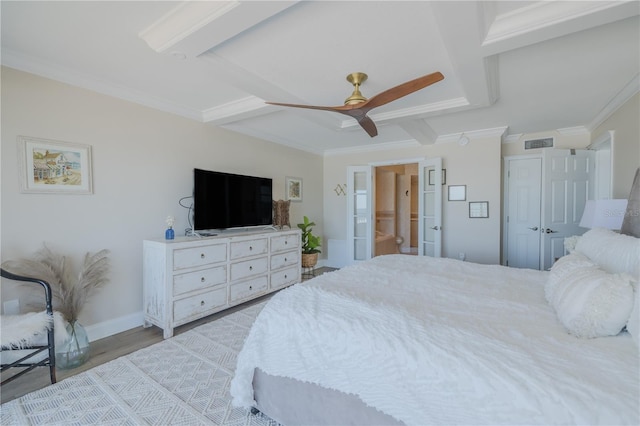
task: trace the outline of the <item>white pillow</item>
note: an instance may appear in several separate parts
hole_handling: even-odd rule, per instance
[[[627,330],[631,335],[636,344],[640,349],[640,287],[636,284],[634,294],[634,306],[629,318],[626,326]]]
[[[578,337],[590,338],[613,335],[617,335],[627,324],[634,305],[634,294],[631,277],[626,274],[610,274],[600,269],[591,261],[578,253],[573,253],[558,260],[551,269],[549,279],[545,288],[545,293],[549,302],[556,312],[558,318],[568,332]]]
[[[580,236],[573,236],[569,237],[564,238],[564,247],[566,252],[570,254],[574,252],[577,243],[580,238]]]
[[[576,244],[575,248],[576,252],[581,253],[597,264],[606,271],[612,273],[626,273],[632,276],[636,280],[640,280],[640,238],[636,238],[628,235],[619,234],[607,229],[594,228],[583,234]]]

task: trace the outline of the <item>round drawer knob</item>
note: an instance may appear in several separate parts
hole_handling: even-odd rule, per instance
[[[205,277],[201,277],[201,282],[205,282]]]
[[[287,279],[287,275],[285,273],[284,278]]]
[[[252,286],[249,286],[249,289],[252,290]]]
[[[249,270],[252,270],[254,268],[251,266],[250,265]]]
[[[289,244],[288,243],[288,241],[285,241],[285,245]]]
[[[205,258],[205,254],[203,253],[202,252],[200,256],[202,260],[203,259]]]
[[[251,246],[250,245],[249,250],[252,251],[253,247]]]
[[[200,303],[201,306],[204,306],[205,304],[204,300],[203,302],[202,300]]]

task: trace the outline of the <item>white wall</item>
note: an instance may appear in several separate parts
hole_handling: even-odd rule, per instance
[[[615,130],[613,149],[613,174],[612,178],[613,190],[612,198],[627,198],[630,193],[632,184],[636,169],[640,166],[640,94],[636,94],[592,132],[592,141],[598,140],[604,133],[610,130]]]
[[[466,253],[467,260],[481,263],[498,264],[500,260],[501,139],[499,134],[494,136],[472,139],[468,145],[462,146],[454,142],[381,151],[341,153],[326,156],[324,163],[324,235],[326,239],[346,240],[346,207],[347,201],[345,195],[337,195],[334,190],[338,184],[344,185],[347,179],[346,170],[349,165],[365,165],[377,162],[401,160],[414,160],[419,157],[429,158],[442,157],[443,166],[446,170],[446,185],[443,189],[443,257],[457,258],[460,251]],[[468,214],[468,201],[489,201],[490,217],[486,219],[469,219]],[[448,202],[446,189],[447,185],[467,185],[467,202]]]
[[[87,326],[92,339],[141,324],[142,298],[142,240],[164,237],[166,215],[173,214],[177,220],[175,228],[180,234],[187,226],[187,210],[178,205],[178,199],[192,194],[192,169],[199,168],[269,177],[273,179],[275,199],[284,198],[285,175],[303,178],[303,203],[292,203],[290,215],[293,228],[304,214],[314,218],[322,234],[322,157],[239,134],[8,68],[2,68],[1,166],[1,261],[30,256],[46,242],[49,247],[69,256],[76,266],[86,251],[111,250],[111,282],[96,294],[81,313],[80,321]],[[31,194],[19,193],[17,135],[22,135],[91,145],[93,152],[93,195]],[[2,300],[14,297],[5,293]]]

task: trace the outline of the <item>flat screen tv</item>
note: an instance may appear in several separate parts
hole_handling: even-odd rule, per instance
[[[194,224],[194,231],[223,229],[254,226],[267,226],[272,224],[272,179],[268,178],[234,174],[198,169],[194,169],[194,190],[193,194]]]

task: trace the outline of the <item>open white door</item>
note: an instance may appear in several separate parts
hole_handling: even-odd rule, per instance
[[[542,189],[543,209],[541,230],[542,234],[541,253],[541,269],[546,270],[550,268],[556,260],[564,255],[564,239],[570,236],[583,234],[585,229],[578,226],[587,199],[593,199],[595,155],[594,151],[582,150],[555,149],[551,150],[543,150],[543,173],[544,181]]]
[[[442,225],[442,158],[433,158],[424,160],[419,163],[419,171],[418,228],[418,254],[422,256],[441,257]]]
[[[349,264],[357,261],[370,259],[372,256],[372,246],[373,244],[371,232],[372,214],[372,166],[351,166],[347,168],[348,179],[347,188],[347,237]]]

